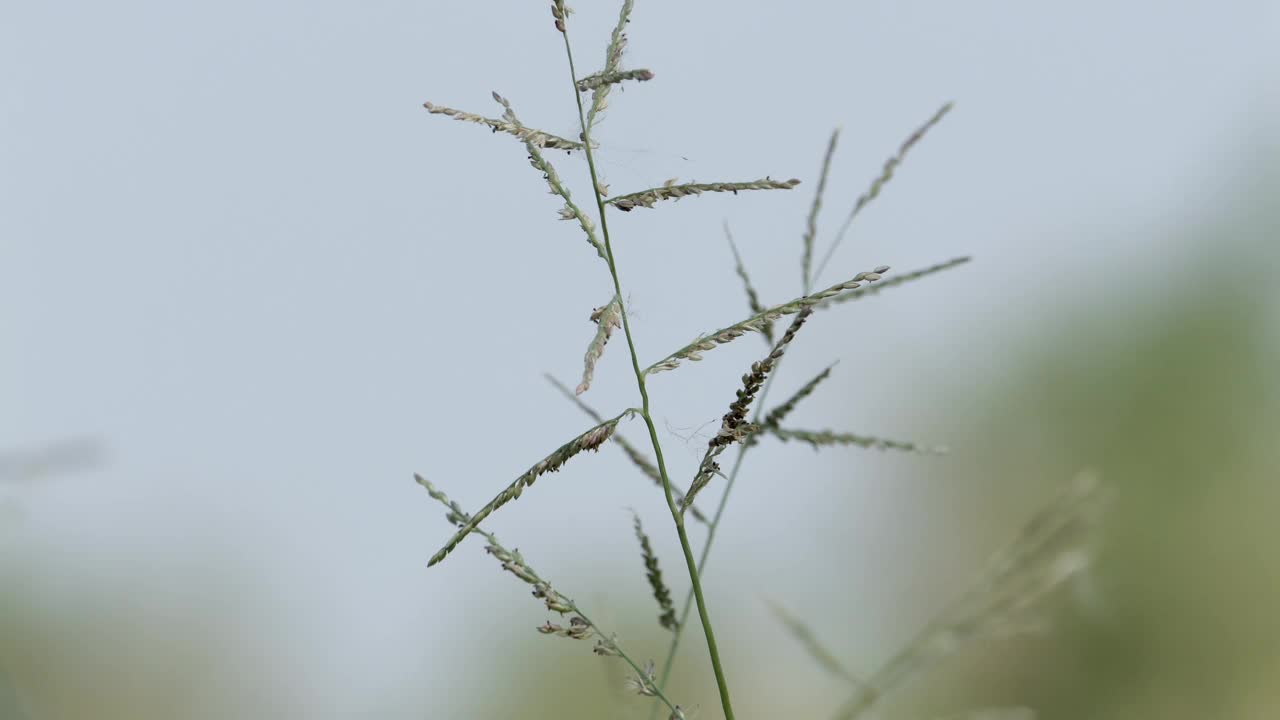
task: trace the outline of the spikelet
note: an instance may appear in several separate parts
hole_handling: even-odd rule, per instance
[[[779,182],[767,177],[759,180],[742,182],[691,183],[679,185],[670,184],[612,198],[605,202],[623,211],[629,211],[637,207],[653,208],[659,200],[677,200],[683,197],[700,195],[705,192],[731,192],[736,195],[739,191],[752,190],[790,189],[801,183],[797,178]]]
[[[833,157],[837,144],[840,132],[837,127],[832,133],[825,153],[817,186],[811,207],[806,222],[806,230],[802,240],[803,247],[802,256],[802,276],[803,286],[806,290],[811,287],[813,279],[811,270],[813,247],[817,231],[817,219],[820,211]]]
[[[774,429],[779,427],[781,422],[795,409],[799,402],[811,395],[819,384],[828,378],[835,365],[834,362],[813,378],[804,384],[800,389],[784,402],[777,405],[765,414],[760,424],[763,429]]]
[[[548,183],[551,193],[560,196],[566,204],[558,213],[562,220],[577,220],[587,237],[588,242],[594,248],[601,259],[608,261],[604,246],[597,233],[594,222],[572,199],[569,189],[564,185],[554,167],[542,154],[538,145],[527,139],[525,144],[531,166],[542,172],[544,180]],[[508,100],[496,92],[491,95],[504,109],[503,118],[512,125],[522,127]]]
[[[512,135],[525,142],[531,143],[540,148],[571,151],[583,149],[583,143],[570,140],[539,130],[525,127],[519,124],[483,116],[447,107],[436,105],[428,101],[424,103],[424,108],[433,114],[445,115],[461,121],[485,125],[491,128],[493,132],[502,132]]]
[[[509,550],[502,545],[494,535],[482,529],[475,530],[489,542],[485,550],[500,562],[503,568],[534,588],[533,595],[541,599],[549,610],[563,615],[570,612],[576,612],[572,602],[557,592],[530,567],[518,551]],[[462,527],[473,521],[472,517],[440,490],[422,476],[415,474],[415,480],[426,489],[430,496],[444,505],[450,510],[446,517],[451,524]]]
[[[722,225],[735,262],[735,271],[742,281],[747,297],[749,309],[755,314],[762,313],[765,309],[759,299],[758,293],[751,282],[735,243],[727,221]],[[766,342],[771,345],[773,341],[773,322],[766,322],[762,328],[761,332]]]
[[[461,526],[459,530],[429,561],[428,566],[433,566],[442,560],[490,514],[510,501],[519,498],[525,488],[533,484],[537,477],[547,473],[557,471],[567,460],[584,451],[595,451],[613,434],[619,421],[635,411],[629,410],[588,430],[562,446],[527,470]]]
[[[776,619],[786,627],[791,634],[823,669],[854,687],[863,687],[867,682],[845,667],[821,641],[813,630],[800,619],[789,612],[776,601],[766,600]]]
[[[620,433],[612,435],[612,441],[620,447],[635,466],[659,488],[663,487],[661,475],[658,469],[647,456]],[[545,378],[567,398],[586,414],[598,423],[603,422],[604,418],[593,408],[583,401],[564,384],[550,374],[544,374]],[[688,514],[703,524],[708,524],[707,517],[696,507],[690,507]],[[670,483],[674,498],[678,502],[683,501],[685,493],[674,481]]]
[[[881,266],[872,271],[860,273],[851,279],[815,293],[798,298],[783,304],[774,306],[745,320],[703,336],[645,369],[646,374],[672,370],[678,366],[682,360],[700,361],[703,353],[734,340],[749,332],[762,332],[764,325],[787,315],[795,314],[806,308],[817,306],[825,300],[862,287],[864,283],[877,281],[889,270],[889,266]]]
[[[619,84],[627,80],[642,81],[649,81],[654,77],[654,73],[646,69],[639,69],[635,70],[602,72],[591,75],[578,80],[576,85],[580,93],[596,89],[607,84]]]
[[[719,467],[715,460],[733,442],[742,442],[758,428],[747,420],[748,410],[757,393],[795,335],[812,313],[812,308],[806,307],[801,309],[787,330],[764,359],[753,363],[750,371],[742,376],[743,386],[737,392],[737,397],[723,417],[720,429],[710,441],[697,475],[691,484],[688,495],[681,501],[682,509],[687,507],[701,490],[708,485],[712,477],[719,473]]]
[[[772,427],[768,430],[782,441],[796,440],[810,444],[815,450],[825,446],[844,445],[853,445],[869,449],[894,450],[932,455],[946,454],[949,450],[944,446],[929,446],[907,441],[901,441],[869,436],[825,430],[816,431]]]
[[[660,609],[659,624],[666,629],[674,631],[679,627],[670,591],[663,579],[658,559],[652,548],[650,539],[643,529],[639,515],[633,512],[635,534],[641,546],[643,560],[646,571],[646,576]]]
[[[992,555],[985,569],[960,596],[948,605],[901,650],[868,680],[868,685],[853,694],[836,715],[837,720],[855,720],[887,694],[965,644],[976,639],[1007,636],[1021,629],[1037,629],[1040,624],[1026,622],[1035,605],[1056,589],[1088,571],[1097,548],[1102,515],[1109,503],[1109,494],[1093,474],[1086,472],[1077,475],[1054,500],[1029,519],[1012,541]]]
[[[928,121],[918,128],[902,143],[897,152],[886,161],[881,172],[872,182],[868,189],[855,201],[854,205],[827,251],[813,276],[818,278],[843,240],[847,231],[858,214],[878,196],[882,189],[893,177],[896,170],[911,149],[935,126],[940,122],[953,107],[953,103],[947,102]]]
[[[817,305],[817,309],[827,309],[837,304],[858,300],[875,295],[885,290],[900,286],[933,274],[955,268],[970,262],[973,258],[966,256],[962,256],[928,267],[903,274],[899,274],[882,282],[872,285],[868,285],[851,292],[828,299]]]
[[[616,25],[612,32],[610,43],[606,49],[605,63],[602,71],[597,74],[602,75],[615,72],[619,70],[627,42],[626,26],[630,21],[630,16],[634,4],[633,0],[623,0]],[[598,115],[608,107],[608,98],[613,87],[613,83],[605,83],[593,89],[592,101],[588,112],[586,125],[589,131],[599,120]]]
[[[581,395],[590,387],[597,361],[602,355],[606,344],[612,334],[613,330],[621,326],[621,300],[615,295],[609,302],[602,306],[593,310],[590,317],[591,321],[597,324],[597,331],[584,356],[584,369],[582,379],[574,394]]]

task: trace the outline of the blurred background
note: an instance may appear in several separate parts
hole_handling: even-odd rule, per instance
[[[513,139],[425,113],[423,100],[496,117],[490,90],[505,94],[526,123],[569,137],[577,132],[561,44],[544,3],[193,3],[11,3],[0,8],[0,408],[0,718],[644,718],[650,705],[623,690],[623,667],[579,642],[535,634],[548,613],[471,540],[430,572],[424,563],[453,531],[411,475],[418,471],[476,509],[536,460],[591,423],[540,377],[578,378],[593,308],[610,299],[609,279]],[[749,454],[704,579],[740,718],[832,717],[851,689],[813,663],[768,608],[773,600],[804,621],[855,674],[871,675],[907,643],[1071,476],[1092,467],[1113,498],[1093,537],[1094,563],[1039,610],[1048,632],[972,643],[906,682],[874,709],[880,718],[952,718],[979,707],[1032,708],[1043,718],[1274,718],[1280,710],[1280,528],[1279,338],[1280,6],[1266,0],[1146,3],[709,2],[642,1],[634,11],[626,66],[652,68],[656,80],[616,91],[598,131],[604,177],[616,195],[665,182],[801,177],[796,191],[700,197],[611,218],[638,346],[646,363],[748,312],[720,226],[726,219],[766,303],[801,295],[800,238],[829,132],[842,126],[817,242],[820,251],[889,154],[945,100],[958,102],[860,218],[823,277],[827,285],[884,263],[901,272],[967,254],[972,264],[816,315],[787,355],[774,391],[779,400],[836,359],[832,378],[793,414],[793,424],[949,445],[946,457],[766,442]],[[661,659],[669,643],[644,579],[628,509],[643,517],[679,603],[688,586],[662,496],[612,447],[547,477],[486,524],[641,658]],[[765,348],[750,336],[649,383],[674,475],[690,478],[745,369]],[[669,693],[704,719],[721,717],[699,632],[691,627]],[[585,400],[609,413],[636,403],[625,351],[615,339]],[[570,25],[580,70],[599,66],[616,5],[580,3]],[[590,196],[579,158],[549,155],[581,199]],[[635,420],[621,432],[645,440]]]

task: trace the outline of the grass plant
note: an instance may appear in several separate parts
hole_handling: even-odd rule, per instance
[[[823,155],[816,188],[801,234],[801,292],[795,298],[771,305],[762,302],[726,223],[725,230],[736,272],[745,288],[748,317],[722,325],[645,365],[634,338],[615,247],[619,239],[610,229],[610,211],[625,212],[713,192],[726,193],[794,189],[801,181],[772,179],[666,184],[609,197],[597,173],[595,130],[603,119],[615,84],[654,81],[654,71],[622,68],[633,1],[624,0],[600,69],[584,76],[577,70],[570,37],[572,10],[561,0],[552,0],[551,23],[562,39],[567,66],[566,91],[573,95],[578,123],[577,138],[565,138],[524,125],[505,96],[492,93],[501,110],[499,119],[426,102],[428,112],[483,126],[521,141],[529,161],[562,204],[558,218],[576,223],[608,273],[613,294],[589,316],[597,328],[585,351],[580,383],[573,390],[553,377],[547,378],[596,423],[527,469],[472,515],[419,475],[418,482],[448,510],[446,518],[457,530],[428,561],[435,566],[474,533],[487,541],[486,549],[505,569],[530,586],[549,612],[569,617],[568,622],[548,622],[536,629],[545,634],[578,640],[594,639],[596,654],[620,658],[634,673],[627,685],[639,695],[654,698],[652,717],[664,710],[670,718],[685,718],[684,709],[665,695],[694,608],[725,719],[735,718],[731,689],[702,582],[716,534],[750,448],[769,439],[807,443],[816,449],[845,446],[927,453],[941,452],[935,446],[834,430],[803,430],[784,424],[798,405],[823,387],[835,364],[802,383],[784,402],[766,405],[785,353],[812,314],[965,265],[964,256],[895,276],[887,266],[877,266],[815,291],[820,278],[841,245],[853,221],[880,195],[908,154],[953,108],[948,102],[909,135],[851,207],[843,224],[814,267],[820,216],[840,134],[833,131]],[[617,637],[599,628],[578,604],[541,577],[517,551],[507,549],[482,525],[490,515],[521,496],[539,477],[555,471],[585,451],[595,451],[607,444],[617,445],[644,477],[661,489],[681,551],[689,589],[682,605],[675,603],[652,543],[638,514],[633,523],[648,583],[658,607],[659,625],[671,634],[664,662],[639,662],[625,651]],[[821,634],[775,603],[775,614],[822,666],[849,682],[851,695],[836,716],[847,719],[859,716],[935,656],[939,637],[958,639],[1013,626],[1032,602],[1088,563],[1080,560],[1045,571],[1041,561],[1076,519],[1085,494],[1077,489],[1035,522],[972,588],[881,670],[865,679],[846,668],[822,643]],[[769,349],[747,369],[686,490],[674,480],[666,462],[647,387],[656,375],[704,358],[707,352],[752,333],[761,335]],[[636,404],[612,415],[599,413],[580,397],[590,390],[598,362],[618,328],[627,348],[637,396]],[[585,163],[591,182],[589,203],[579,204],[543,150],[563,150]],[[619,424],[630,417],[643,422],[648,448],[624,438]],[[712,514],[694,504],[701,494],[720,488]],[[722,471],[718,458],[737,445],[729,473]],[[701,526],[701,544],[690,539],[689,519]],[[788,328],[778,337],[774,324],[790,317]]]

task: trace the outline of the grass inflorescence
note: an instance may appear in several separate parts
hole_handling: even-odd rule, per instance
[[[819,221],[840,132],[830,134],[801,236],[801,285],[799,294],[781,304],[765,305],[750,277],[743,255],[724,224],[734,266],[745,292],[749,317],[704,334],[647,366],[641,364],[614,249],[619,237],[610,231],[608,209],[657,208],[661,202],[716,193],[795,189],[799,179],[668,183],[611,196],[597,173],[598,143],[592,138],[617,84],[653,81],[653,71],[622,67],[634,2],[624,0],[599,69],[585,75],[577,72],[570,35],[572,9],[561,0],[551,0],[551,21],[562,40],[578,125],[571,139],[526,126],[505,97],[492,93],[503,114],[497,119],[427,103],[428,112],[484,126],[522,141],[527,159],[562,203],[558,217],[576,223],[607,270],[612,294],[588,316],[595,328],[582,359],[581,380],[573,390],[548,374],[549,381],[596,423],[525,470],[472,515],[419,475],[418,482],[447,509],[446,518],[457,529],[427,564],[438,564],[472,534],[480,535],[501,567],[526,584],[555,618],[535,627],[542,634],[580,640],[595,639],[595,654],[620,658],[633,670],[627,685],[635,694],[656,699],[652,718],[664,707],[669,718],[686,718],[685,711],[665,695],[685,630],[700,627],[724,718],[734,720],[733,698],[702,582],[716,534],[749,450],[764,441],[803,442],[817,449],[838,446],[935,453],[936,447],[835,430],[805,430],[786,424],[806,399],[823,389],[835,363],[803,382],[785,401],[769,405],[769,392],[800,329],[818,312],[963,265],[970,259],[963,256],[904,274],[891,275],[883,264],[817,291],[814,287],[857,216],[882,193],[907,155],[952,110],[949,102],[905,140],[854,204],[815,268],[813,261],[820,232]],[[650,593],[657,603],[659,623],[670,635],[665,661],[635,661],[613,634],[603,632],[577,604],[539,575],[519,552],[505,547],[482,525],[493,512],[517,498],[542,475],[555,471],[584,451],[594,451],[611,441],[663,495],[683,558],[689,588],[682,604],[675,601],[653,542],[637,512],[632,521]],[[924,665],[939,637],[958,639],[1019,627],[1032,603],[1089,564],[1079,553],[1063,555],[1047,565],[1045,559],[1079,523],[1086,492],[1076,491],[1047,511],[1005,553],[998,555],[978,582],[883,669],[865,679],[846,668],[807,622],[774,604],[775,614],[826,670],[847,680],[852,693],[837,717],[855,718]],[[647,385],[653,374],[673,370],[749,333],[759,333],[770,346],[767,354],[746,369],[735,397],[690,478],[688,492],[682,490],[664,456]],[[599,413],[580,397],[590,389],[605,348],[619,330],[629,358],[638,403],[613,415]],[[544,150],[563,150],[585,163],[590,179],[590,203],[579,203]],[[619,432],[620,421],[637,416],[644,424],[648,448],[630,441]],[[713,513],[694,505],[700,493],[710,494],[715,477],[725,478]],[[701,543],[697,554],[685,519],[697,520]],[[721,470],[719,457],[737,446],[729,472]],[[792,317],[786,332],[775,338],[775,322]]]

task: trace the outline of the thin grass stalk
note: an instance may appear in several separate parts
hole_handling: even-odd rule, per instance
[[[629,322],[625,303],[620,303],[619,309],[637,383],[642,400],[641,414],[649,433],[657,461],[669,510],[675,524],[686,563],[719,692],[725,720],[735,720],[728,686],[717,645],[683,518],[675,501],[656,428],[650,413],[650,402]],[[561,30],[570,72],[571,87],[578,111],[583,141],[599,216],[606,255],[616,296],[623,297],[607,223],[605,200],[600,191],[600,185],[590,141],[590,127],[576,83],[577,77],[570,41],[561,16],[556,27]],[[619,26],[625,25],[625,12]]]
[[[882,189],[893,177],[896,170],[909,152],[928,132],[942,120],[953,107],[953,103],[949,102],[941,106],[930,119],[912,133],[900,146],[897,152],[886,161],[880,174],[874,179],[869,187],[856,201],[814,274],[814,279],[819,278],[833,255],[843,240],[849,228],[859,213],[868,205],[877,198]]]
[[[701,551],[697,565],[699,573],[704,572],[723,516],[745,459],[746,453],[757,443],[748,441],[739,449],[727,478],[725,490],[721,495],[708,529],[708,534]],[[684,629],[692,606],[693,594],[691,590],[686,596],[679,620],[679,624],[670,643],[659,683],[660,687],[665,688],[672,672]],[[759,425],[764,414],[765,404],[784,358],[780,358],[772,374],[768,377],[761,391],[751,422]],[[803,291],[806,296],[812,292],[813,277],[806,272],[803,279]],[[650,720],[655,720],[659,706],[655,703],[651,709]],[[762,326],[762,332],[772,328],[771,321]],[[821,193],[824,184],[819,181],[816,193]],[[829,148],[834,147],[835,137],[829,143]],[[753,311],[758,317],[765,311]],[[814,386],[822,380],[812,381]],[[827,163],[824,157],[824,172]],[[815,197],[814,205],[820,201]],[[814,307],[825,307],[820,303]],[[889,268],[875,268],[879,271]]]

